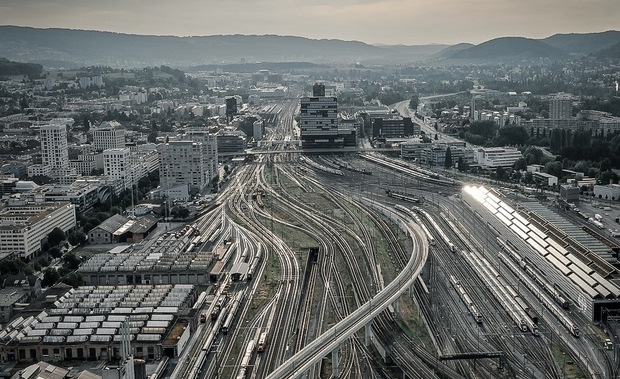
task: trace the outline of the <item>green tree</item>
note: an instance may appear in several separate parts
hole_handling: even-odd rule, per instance
[[[450,147],[448,146],[446,150],[445,156],[445,160],[444,164],[446,168],[451,168],[453,164],[452,161],[452,155]]]
[[[72,271],[78,269],[81,262],[79,258],[73,253],[68,253],[63,257],[64,265],[67,268]]]
[[[551,175],[553,175],[559,178],[563,177],[562,176],[562,171],[563,167],[561,162],[557,161],[552,161],[554,162],[549,162],[545,164],[545,172]]]
[[[417,108],[419,104],[419,96],[416,94],[414,94],[410,99],[409,104],[409,108],[414,110],[417,109]]]
[[[62,253],[59,247],[57,246],[53,246],[55,247],[51,247],[48,251],[48,254],[53,258],[60,258],[62,255]]]
[[[44,287],[49,287],[57,283],[60,278],[60,274],[58,272],[55,268],[49,268],[48,266],[44,272],[43,281],[42,279],[41,285]]]
[[[499,129],[499,138],[497,144],[502,145],[525,145],[527,142],[529,137],[527,131],[523,126],[507,126]]]
[[[62,241],[64,241],[66,237],[64,232],[61,228],[56,227],[49,233],[48,238],[48,242],[49,242],[51,246],[55,246],[59,245]]]
[[[486,139],[489,140],[494,137],[498,127],[493,121],[475,121],[470,124],[469,128],[469,132],[473,134],[482,136]]]
[[[189,209],[185,207],[177,206],[178,207],[174,207],[171,211],[171,215],[176,219],[184,219],[188,217],[189,217],[190,213]]]
[[[521,170],[525,171],[527,168],[527,163],[525,159],[526,158],[519,158],[515,163],[513,166],[513,169],[516,170]]]
[[[504,167],[500,166],[498,168],[497,166],[495,173],[497,180],[504,181],[506,178],[506,171]]]
[[[8,274],[15,275],[21,272],[25,264],[21,259],[9,259],[0,261],[0,275],[6,275]]]

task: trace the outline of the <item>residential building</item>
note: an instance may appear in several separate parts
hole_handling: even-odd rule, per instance
[[[225,99],[226,109],[226,116],[227,122],[230,122],[235,114],[237,114],[239,105],[236,97],[230,96],[232,97],[228,97]]]
[[[490,148],[477,148],[474,152],[474,161],[483,168],[492,169],[499,167],[506,167],[504,168],[512,167],[517,160],[523,157],[521,152],[514,148],[504,147],[506,148],[496,147]]]
[[[67,127],[63,124],[51,124],[40,127],[40,132],[42,159],[42,164],[51,167],[52,172],[70,168],[69,167],[67,132]]]
[[[83,176],[90,176],[93,170],[103,170],[104,165],[102,153],[90,153],[88,154],[82,154],[78,155],[78,160],[70,160],[70,167],[73,169],[79,174]]]
[[[563,93],[559,93],[552,96],[549,100],[549,119],[568,119],[572,118],[572,103],[573,99],[571,94]]]
[[[124,184],[124,188],[131,188],[133,184],[137,184],[137,181],[134,177],[133,167],[131,157],[130,148],[115,148],[113,149],[108,149],[103,152],[104,164],[104,175],[113,179],[123,180]]]
[[[32,259],[41,249],[42,242],[47,239],[48,234],[57,227],[66,232],[76,226],[76,220],[75,205],[67,203],[46,203],[42,204],[30,204],[8,205],[0,207],[0,253],[15,253],[27,260]]]
[[[185,137],[195,142],[201,142],[203,149],[203,162],[205,165],[205,169],[207,172],[208,181],[211,181],[214,177],[218,175],[218,135],[209,132],[205,128],[191,127],[186,130]]]
[[[48,176],[48,178],[51,174],[51,167],[47,165],[41,164],[32,164],[34,165],[29,165],[27,168],[28,173],[28,177],[43,176]]]
[[[104,122],[99,127],[92,129],[93,139],[93,146],[98,151],[102,151],[108,149],[121,148],[125,147],[125,130],[120,128],[120,124],[117,122]]]
[[[166,189],[180,185],[186,185],[193,192],[202,192],[209,184],[209,173],[204,162],[204,150],[201,142],[185,141],[170,141],[169,143],[161,144],[158,147],[160,162],[160,184]]]

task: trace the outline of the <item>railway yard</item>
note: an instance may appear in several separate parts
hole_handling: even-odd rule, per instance
[[[140,242],[124,250],[96,254],[79,269],[89,285],[57,298],[56,310],[23,315],[22,320],[0,332],[6,346],[15,346],[19,360],[37,357],[49,349],[85,359],[115,356],[123,320],[129,320],[132,348],[144,352],[143,359],[167,359],[150,378],[482,378],[617,378],[620,372],[614,317],[620,306],[615,244],[602,236],[593,243],[591,234],[562,231],[576,224],[545,203],[520,204],[505,195],[503,189],[467,183],[374,153],[317,156],[292,150],[285,153],[256,155],[254,161],[238,167],[217,198],[217,205],[192,224]],[[293,100],[282,108],[279,125],[271,131],[272,140],[293,134],[293,114],[297,105]],[[67,311],[81,301],[84,318]],[[103,307],[118,317],[91,316]]]
[[[213,317],[212,308],[225,296],[229,299],[217,318],[206,321],[191,352],[199,352],[198,359],[175,371],[172,377],[291,378],[339,377],[344,378],[514,378],[615,377],[618,373],[617,348],[603,349],[606,336],[615,341],[611,324],[600,319],[600,309],[613,313],[617,307],[617,274],[610,263],[592,257],[591,252],[560,233],[535,212],[512,209],[500,190],[475,187],[495,197],[512,214],[500,216],[513,219],[538,231],[543,247],[561,244],[566,267],[541,266],[530,249],[535,238],[514,233],[509,238],[510,224],[504,229],[470,201],[465,184],[396,160],[371,154],[339,156],[311,156],[294,152],[260,156],[237,173],[220,198],[222,213],[247,235],[251,253],[242,258],[249,264],[251,280],[228,284],[226,276],[218,286],[212,303],[203,309]],[[582,288],[574,283],[586,274],[602,282]],[[577,266],[589,267],[578,272]]]

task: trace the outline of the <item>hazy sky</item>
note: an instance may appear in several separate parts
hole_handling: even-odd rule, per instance
[[[582,32],[594,32],[620,28],[620,0],[355,0],[234,0],[230,1],[184,0],[0,0],[0,24],[42,27],[57,27],[109,31],[140,34],[193,35],[236,34],[273,34],[302,36],[312,38],[333,38],[371,43],[401,44],[454,43],[464,42],[479,43],[492,38],[504,36],[519,36],[542,38],[557,33]]]

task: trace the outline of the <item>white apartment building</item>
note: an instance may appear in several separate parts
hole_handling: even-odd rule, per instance
[[[124,184],[124,189],[131,188],[132,184],[135,184],[130,149],[128,148],[117,148],[113,149],[108,149],[103,152],[104,168],[104,175],[114,180],[122,180]]]
[[[48,176],[48,178],[51,174],[51,167],[43,164],[32,164],[34,165],[29,165],[27,168],[28,175],[29,177],[40,176]]]
[[[202,143],[203,151],[203,161],[207,175],[208,181],[211,181],[214,177],[218,175],[218,146],[217,135],[209,133],[203,128],[196,127],[192,128],[190,126],[187,130],[184,138],[197,142]]]
[[[62,169],[67,169],[69,166],[68,147],[67,136],[67,127],[63,124],[53,124],[42,126],[40,129],[41,149],[42,155],[42,164],[51,167],[52,171]]]
[[[93,136],[93,145],[96,150],[100,151],[108,149],[122,148],[125,147],[125,130],[119,128],[114,124],[102,123],[101,126],[92,130]]]
[[[191,191],[201,192],[209,185],[209,173],[204,162],[204,150],[202,142],[184,141],[171,141],[167,143],[158,146],[160,162],[160,184],[165,190],[180,184],[187,185]],[[172,194],[167,195],[172,197]]]
[[[507,147],[503,148],[499,147],[495,147],[491,148],[479,148],[474,151],[474,161],[483,168],[493,169],[499,167],[512,167],[517,160],[523,157],[521,152],[516,149]]]
[[[37,252],[41,251],[42,242],[46,239],[49,233],[56,227],[60,228],[65,232],[76,226],[76,222],[75,205],[66,203],[49,203],[44,204],[13,206],[4,206],[0,208],[0,253],[16,253],[21,257],[28,260],[33,258]]]
[[[103,153],[91,153],[89,154],[82,154],[78,155],[78,159],[70,161],[70,167],[76,171],[80,175],[85,176],[89,176],[94,169],[99,170],[103,169]]]
[[[258,120],[253,123],[253,137],[255,141],[259,141],[262,139],[263,135],[263,122],[262,120]]]

